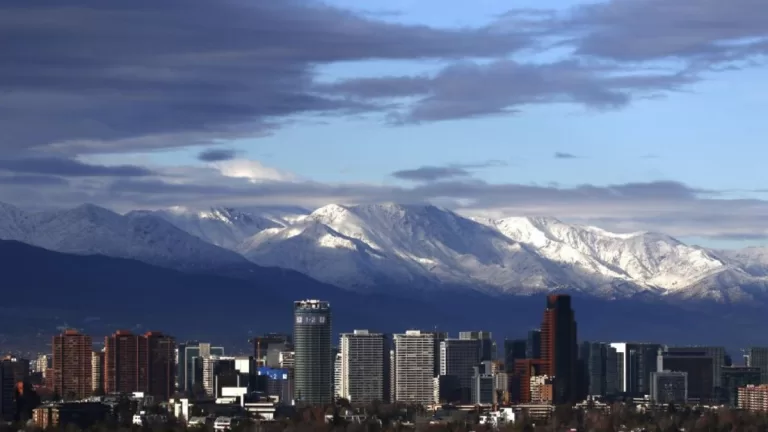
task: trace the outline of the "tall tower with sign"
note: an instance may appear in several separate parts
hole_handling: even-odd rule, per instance
[[[294,302],[294,338],[295,364],[295,397],[297,402],[314,405],[328,404],[332,402],[332,392],[333,360],[331,350],[331,310],[329,302],[317,300],[304,300]]]

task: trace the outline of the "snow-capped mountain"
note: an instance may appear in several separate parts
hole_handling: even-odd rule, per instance
[[[565,289],[577,290],[604,296],[624,296],[642,292],[661,293],[682,289],[728,268],[726,263],[704,249],[688,246],[668,236],[653,233],[614,234],[596,228],[569,225],[552,218],[511,218],[499,220],[471,220],[433,206],[410,206],[383,204],[356,206],[328,205],[313,212],[301,224],[266,230],[245,241],[237,250],[256,263],[288,268],[303,272],[323,281],[348,287],[371,286],[386,283],[417,288],[416,281],[423,281],[422,286],[444,284],[472,287],[488,292],[507,293],[528,293]]]
[[[84,255],[99,254],[114,257],[135,259],[149,263],[169,267],[191,269],[213,268],[248,263],[243,257],[231,251],[218,247],[189,234],[161,218],[146,214],[137,213],[124,216],[94,205],[86,204],[72,209],[37,213],[27,213],[4,203],[0,208],[0,239],[19,241],[59,252]]]

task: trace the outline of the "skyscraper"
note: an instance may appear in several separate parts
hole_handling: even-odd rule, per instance
[[[459,333],[459,339],[464,340],[477,340],[478,344],[480,361],[488,361],[495,360],[493,357],[493,340],[492,333],[487,331],[465,331]]]
[[[602,396],[613,395],[619,393],[618,358],[616,349],[605,343],[601,343],[583,342],[580,346],[579,359],[582,370],[582,387],[583,396]]]
[[[659,350],[663,347],[659,344],[647,343],[633,343],[617,342],[609,345],[616,350],[618,368],[617,368],[619,392],[634,396],[640,396],[650,394],[651,373],[658,371],[657,356]]]
[[[503,347],[504,351],[504,362],[507,371],[513,371],[515,362],[516,360],[520,360],[528,358],[527,355],[527,340],[521,339],[505,339]]]
[[[142,343],[146,344],[147,361],[146,392],[157,400],[168,400],[175,392],[175,383],[176,371],[175,358],[176,344],[174,338],[159,332],[150,331],[143,335],[142,339]]]
[[[179,390],[183,392],[192,393],[195,391],[202,393],[204,389],[202,381],[203,375],[203,359],[213,356],[225,356],[224,348],[213,346],[209,343],[203,343],[195,341],[190,341],[178,345],[178,352],[177,379],[176,383]]]
[[[541,356],[541,332],[539,329],[529,330],[527,337],[526,354],[526,358],[531,359],[539,359]]]
[[[761,384],[768,384],[768,347],[750,347],[745,352],[745,357],[747,366],[752,367],[760,368],[761,378]]]
[[[92,342],[91,337],[80,333],[76,330],[67,330],[63,333],[53,337],[52,343],[53,353],[53,365],[52,369],[53,379],[53,391],[65,399],[82,399],[92,395]]]
[[[354,403],[368,404],[376,400],[385,401],[389,399],[389,395],[384,393],[388,386],[388,369],[386,365],[389,355],[389,351],[385,335],[380,333],[373,333],[366,330],[354,330],[354,333],[345,333],[341,335],[340,348],[340,396]]]
[[[0,360],[0,418],[11,423],[17,415],[17,404],[15,400],[15,394],[18,388],[28,384],[30,364],[29,360],[9,355]]]
[[[331,308],[328,302],[317,300],[304,300],[294,302],[294,338],[295,364],[295,396],[297,400],[311,405],[327,404],[332,401],[332,390],[333,360],[331,350]]]
[[[104,393],[105,389],[104,377],[105,365],[105,353],[102,351],[93,351],[92,356],[92,387],[94,394]]]
[[[555,403],[569,403],[576,402],[578,397],[578,369],[577,365],[578,357],[576,320],[571,305],[571,297],[567,295],[548,295],[546,301],[546,307],[541,328],[541,346],[544,375],[554,376],[554,393],[553,398]]]

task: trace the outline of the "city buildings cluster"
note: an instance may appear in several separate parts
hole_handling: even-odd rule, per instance
[[[391,335],[368,330],[357,330],[341,333],[336,347],[332,335],[332,307],[327,301],[305,300],[294,302],[294,334],[268,334],[253,338],[253,355],[227,356],[223,347],[196,341],[179,343],[172,337],[157,331],[138,335],[121,330],[105,338],[103,349],[94,350],[91,337],[71,329],[53,337],[52,352],[32,361],[10,356],[0,361],[0,412],[5,420],[17,418],[25,389],[49,390],[57,400],[84,400],[105,395],[132,394],[160,402],[181,397],[197,400],[206,398],[240,400],[262,398],[285,404],[325,405],[341,399],[360,405],[380,402],[430,405],[517,406],[542,407],[595,401],[632,400],[650,404],[691,404],[727,405],[757,411],[768,411],[768,348],[755,347],[744,350],[746,365],[736,367],[721,346],[668,346],[657,343],[597,342],[578,341],[577,324],[569,295],[547,295],[539,328],[529,331],[524,338],[504,340],[500,351],[489,331],[461,331],[456,339],[441,331],[410,330]]]

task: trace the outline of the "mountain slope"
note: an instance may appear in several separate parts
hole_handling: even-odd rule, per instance
[[[246,260],[234,252],[220,248],[191,235],[160,218],[145,214],[135,214],[124,216],[93,205],[86,204],[72,209],[38,213],[27,213],[6,204],[0,214],[0,239],[19,241],[54,251],[84,255],[99,254],[115,257],[137,259],[148,263],[175,268],[204,270],[248,264]]]
[[[313,212],[303,223],[285,228],[267,230],[245,241],[238,250],[256,263],[294,269],[324,281],[347,287],[370,287],[380,284],[406,286],[410,289],[444,285],[471,287],[484,292],[527,294],[565,288],[588,291],[600,295],[628,295],[641,289],[624,280],[615,280],[615,275],[591,275],[566,263],[557,263],[543,257],[535,250],[502,234],[497,230],[433,206],[408,206],[391,204],[356,206],[328,205]]]
[[[202,239],[211,244],[230,249],[234,249],[247,238],[265,229],[286,226],[267,218],[230,208],[221,207],[202,212],[195,212],[176,207],[171,209],[154,211],[135,211],[127,214],[128,216],[137,215],[150,215],[159,217],[169,222],[180,229]]]

